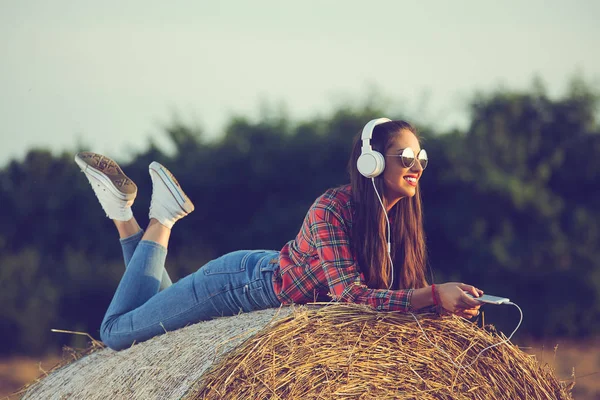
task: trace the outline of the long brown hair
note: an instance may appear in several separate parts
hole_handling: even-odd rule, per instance
[[[362,176],[357,170],[356,163],[361,153],[361,140],[360,133],[355,140],[348,166],[351,181],[354,210],[351,239],[354,255],[365,277],[367,285],[371,288],[387,289],[391,281],[391,267],[387,253],[387,228],[384,212],[375,193],[371,179]],[[426,263],[426,248],[423,227],[422,206],[419,187],[417,186],[415,196],[403,198],[396,203],[388,213],[391,227],[391,255],[394,265],[393,289],[420,288],[428,285],[425,277]],[[371,143],[372,148],[383,155],[392,144],[392,139],[403,130],[408,130],[418,137],[415,129],[406,121],[399,120],[384,123],[376,126],[373,132]],[[383,173],[373,179],[385,206]]]

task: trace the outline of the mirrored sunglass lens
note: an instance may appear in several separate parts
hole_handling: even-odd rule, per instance
[[[413,166],[414,165],[415,157],[414,152],[411,148],[407,148],[402,151],[401,157],[402,163],[405,168],[409,168]]]
[[[418,159],[419,161],[423,169],[424,169],[427,167],[428,163],[428,157],[427,152],[423,149],[419,152]]]

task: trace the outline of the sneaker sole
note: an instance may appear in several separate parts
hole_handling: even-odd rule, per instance
[[[159,163],[154,161],[149,165],[149,170],[154,172],[160,178],[171,193],[183,211],[189,214],[194,211],[195,207],[193,203],[181,188],[173,174],[165,167]]]
[[[96,153],[88,152],[76,153],[75,161],[83,172],[88,174],[105,185],[117,198],[127,201],[133,201],[137,194],[137,187],[133,181],[127,177],[119,166],[114,160]],[[107,174],[95,166],[101,167],[104,169],[112,167],[116,172],[112,174]],[[118,188],[126,186],[127,192]]]

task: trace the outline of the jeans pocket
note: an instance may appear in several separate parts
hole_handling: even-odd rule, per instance
[[[201,269],[205,275],[232,274],[243,272],[246,270],[246,261],[252,252],[246,250],[242,250],[226,254],[205,264]]]
[[[279,252],[275,251],[271,251],[272,254],[268,254],[268,257],[265,257],[265,260],[261,263],[260,268],[260,272],[272,272],[279,268]]]
[[[252,310],[256,310],[268,308],[269,306],[268,300],[265,298],[264,289],[260,282],[250,282],[249,284],[245,285],[243,291],[246,298],[252,307]]]

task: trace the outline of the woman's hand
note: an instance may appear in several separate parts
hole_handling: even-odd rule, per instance
[[[472,294],[474,298],[482,295],[483,291],[478,289],[473,286],[455,282],[447,283],[436,285],[437,293],[441,307],[450,312],[466,318],[471,318],[479,314],[479,310],[481,303],[467,296],[465,292]]]
[[[466,309],[460,310],[454,313],[454,314],[458,316],[466,319],[470,319],[479,315],[480,311],[481,304],[473,308]]]

